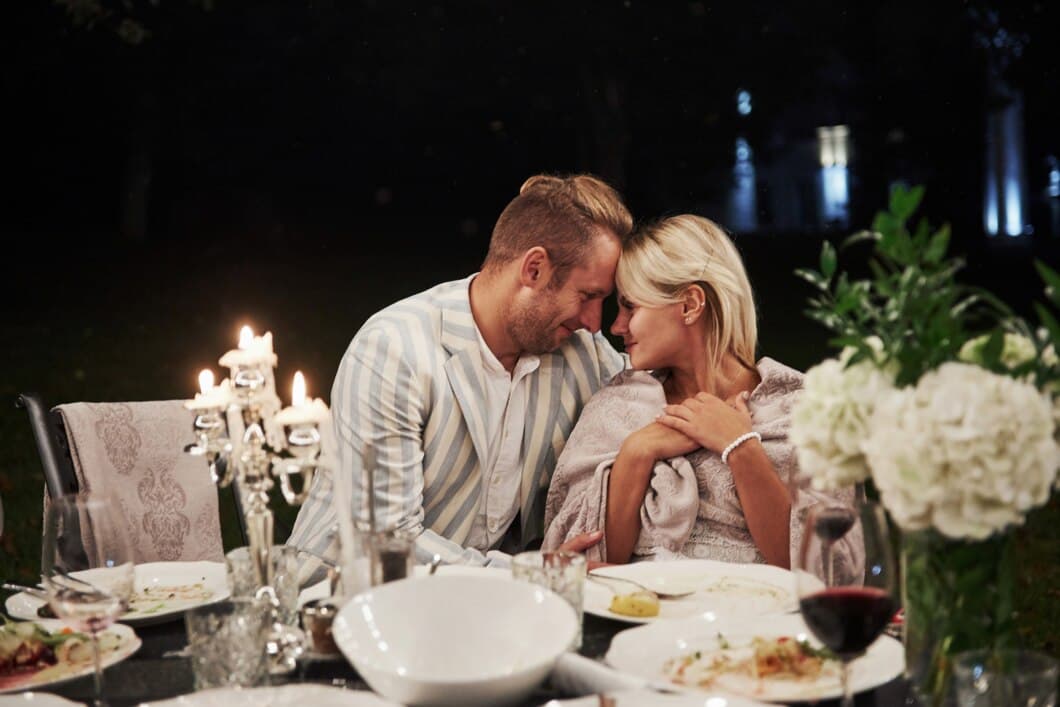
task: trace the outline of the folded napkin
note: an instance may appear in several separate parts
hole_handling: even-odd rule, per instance
[[[643,678],[621,673],[599,662],[568,651],[560,657],[549,678],[550,686],[563,693],[577,696],[647,687],[648,681]]]

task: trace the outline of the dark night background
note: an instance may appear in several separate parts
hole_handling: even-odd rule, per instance
[[[7,127],[4,154],[5,313],[0,331],[0,400],[36,388],[52,402],[189,397],[198,371],[234,345],[240,323],[275,333],[283,398],[294,369],[306,370],[311,394],[326,397],[342,350],[367,315],[393,300],[477,269],[498,213],[532,173],[591,171],[619,186],[638,220],[691,210],[726,223],[723,205],[733,179],[734,139],[748,139],[757,169],[758,229],[735,233],[760,301],[762,351],[804,369],[825,355],[825,335],[800,314],[809,290],[790,274],[796,266],[814,264],[822,237],[836,239],[869,225],[894,181],[927,185],[925,212],[933,223],[953,223],[953,249],[968,256],[967,279],[996,289],[1023,313],[1042,291],[1031,259],[1060,263],[1059,200],[1047,195],[1049,155],[1060,155],[1060,2],[901,0],[886,3],[796,2],[469,0],[464,2],[157,0],[40,0],[6,5],[0,69]],[[998,105],[986,79],[1001,50],[979,46],[998,37],[990,12],[1022,50],[1002,72],[1005,84],[1022,92],[1027,201],[1033,236],[987,238],[982,220],[988,112]],[[849,221],[829,224],[807,212],[801,223],[781,222],[770,194],[789,187],[788,170],[814,144],[818,126],[849,125],[851,137]],[[39,523],[39,469],[23,413],[0,405],[0,490],[7,508],[22,495],[25,523]],[[20,573],[36,559],[7,532],[1,542]],[[750,116],[735,110],[741,88],[753,96]]]

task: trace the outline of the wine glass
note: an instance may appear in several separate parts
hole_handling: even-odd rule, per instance
[[[883,508],[874,502],[862,501],[854,505],[823,503],[809,508],[795,568],[796,582],[802,616],[812,633],[841,660],[842,707],[850,707],[853,703],[849,679],[849,663],[862,654],[877,638],[890,621],[897,607],[897,571]]]
[[[42,579],[50,605],[55,615],[90,635],[93,654],[96,705],[104,705],[99,643],[99,635],[128,608],[134,585],[134,567],[132,551],[120,506],[111,498],[103,494],[86,493],[66,496],[52,501],[46,514],[44,545],[42,551]]]

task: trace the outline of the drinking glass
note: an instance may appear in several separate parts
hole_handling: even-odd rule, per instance
[[[809,509],[795,568],[796,582],[802,616],[812,633],[841,660],[840,674],[843,694],[842,707],[850,707],[853,703],[849,679],[849,663],[862,654],[878,637],[893,616],[897,605],[897,571],[883,508],[874,502],[862,501],[853,505],[822,503]]]
[[[959,653],[953,659],[954,690],[958,707],[1055,707],[1057,698],[1057,681],[1060,674],[1060,663],[1054,658],[1046,654],[1025,650],[988,650],[984,649]]]
[[[513,579],[527,581],[545,587],[556,593],[569,603],[576,613],[578,629],[572,643],[571,650],[578,650],[582,644],[583,596],[587,565],[585,557],[581,554],[564,551],[529,551],[515,555],[512,560],[511,567]]]
[[[99,634],[127,610],[134,586],[134,567],[132,551],[120,506],[108,496],[93,493],[64,496],[52,501],[46,513],[44,546],[42,552],[42,579],[51,608],[55,614],[91,636],[94,666],[95,705],[103,705],[103,681],[99,650]]]

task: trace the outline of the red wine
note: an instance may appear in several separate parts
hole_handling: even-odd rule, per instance
[[[877,638],[895,611],[895,605],[890,596],[879,589],[867,587],[835,587],[801,598],[800,605],[803,618],[814,634],[821,642],[842,658],[848,659],[860,654]]]

